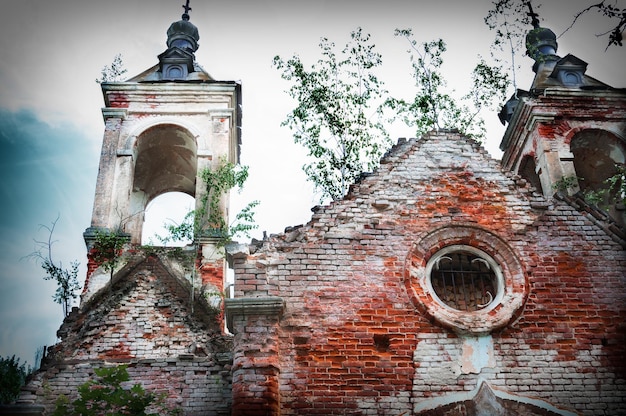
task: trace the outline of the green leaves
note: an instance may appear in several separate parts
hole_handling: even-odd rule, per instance
[[[76,261],[72,261],[70,264],[70,269],[65,269],[53,263],[49,258],[45,258],[42,263],[42,267],[46,273],[43,280],[54,280],[57,284],[57,288],[53,296],[53,300],[63,306],[64,316],[67,316],[69,312],[71,300],[76,298],[76,291],[81,288],[78,279],[78,268],[80,263]]]
[[[182,223],[177,225],[165,224],[169,235],[158,239],[163,243],[177,241],[194,240],[200,236],[218,238],[220,245],[228,243],[235,236],[241,234],[248,236],[250,231],[258,227],[254,222],[254,208],[260,203],[256,201],[250,202],[241,212],[237,214],[233,223],[227,224],[221,205],[221,200],[226,193],[235,187],[241,190],[248,177],[248,166],[236,165],[222,157],[215,169],[205,168],[200,175],[205,187],[205,191],[201,196],[199,207],[195,210],[187,213]]]
[[[295,143],[303,144],[312,160],[303,166],[303,170],[321,194],[320,199],[330,198],[334,200],[342,198],[347,192],[349,185],[355,181],[363,171],[375,169],[382,154],[390,145],[390,141],[380,119],[381,105],[387,92],[383,87],[383,83],[376,76],[374,70],[382,64],[382,58],[370,41],[370,36],[359,28],[351,33],[350,40],[338,54],[335,44],[324,37],[319,43],[321,58],[307,69],[297,54],[286,61],[277,55],[274,59],[274,66],[280,71],[283,79],[291,82],[292,87],[286,92],[298,103],[281,125],[291,128]]]
[[[26,378],[29,372],[26,368],[26,363],[19,364],[20,359],[13,356],[12,357],[0,358],[0,404],[9,404],[15,401],[19,396],[21,388],[25,383]]]
[[[615,169],[614,173],[602,182],[602,186],[595,189],[589,188],[585,189],[583,193],[585,200],[590,204],[598,206],[600,208],[607,209],[610,205],[619,204],[623,204],[626,200],[626,164],[620,163],[615,163]],[[581,180],[585,181],[582,177]]]
[[[415,128],[418,137],[433,129],[456,129],[462,133],[479,139],[485,136],[484,120],[478,116],[483,109],[494,108],[496,104],[504,103],[506,90],[509,84],[507,75],[503,74],[501,68],[489,66],[482,58],[472,73],[472,86],[469,92],[457,100],[447,90],[447,83],[440,71],[443,62],[443,54],[446,50],[446,43],[441,39],[420,43],[415,40],[410,29],[396,29],[395,35],[406,38],[410,46],[409,54],[416,90],[412,101],[390,97],[386,102],[386,106],[394,112],[393,117],[402,119],[407,125]]]
[[[246,237],[250,237],[250,231],[258,228],[258,226],[255,222],[254,215],[255,215],[254,208],[259,205],[260,202],[255,200],[251,202],[239,212],[236,216],[234,221],[230,224],[229,230],[228,241],[232,240],[234,236],[241,234],[245,235]]]
[[[44,241],[35,240],[36,250],[27,257],[39,262],[45,273],[44,280],[52,280],[56,282],[57,288],[53,296],[53,300],[61,305],[63,309],[64,316],[68,316],[72,301],[77,297],[76,292],[80,287],[78,279],[78,272],[79,262],[75,261],[70,262],[70,269],[64,268],[62,262],[56,262],[53,258],[53,244],[57,241],[53,240],[53,236],[59,217],[57,217],[50,226],[40,225],[40,229],[45,229],[48,233],[48,239]]]
[[[254,201],[248,204],[241,213],[237,215],[234,226],[230,227],[226,222],[225,217],[220,205],[221,198],[230,190],[234,188],[241,189],[248,177],[248,167],[234,164],[223,157],[215,170],[207,169],[202,171],[201,176],[206,192],[202,197],[200,209],[195,213],[196,231],[199,235],[207,235],[218,238],[225,243],[231,240],[236,233],[243,233],[248,235],[248,231],[255,228],[253,208],[258,205],[258,201]]]
[[[454,129],[476,138],[485,137],[485,125],[479,113],[485,109],[493,109],[505,101],[509,79],[499,66],[490,66],[482,59],[473,71],[471,89],[461,98],[453,97],[441,72],[446,45],[442,39],[420,43],[415,40],[411,29],[396,29],[395,35],[406,39],[410,45],[409,54],[416,91],[411,100],[391,97],[373,71],[383,64],[381,55],[376,52],[370,38],[359,29],[351,33],[351,39],[340,53],[335,52],[335,44],[324,38],[320,42],[321,58],[308,69],[297,54],[286,60],[278,56],[274,57],[274,65],[281,73],[282,78],[292,84],[287,93],[298,103],[282,124],[293,131],[294,141],[307,148],[311,161],[303,165],[303,170],[321,193],[321,199],[329,198],[336,200],[343,197],[352,183],[365,171],[375,169],[381,156],[391,143],[382,122],[382,114],[390,110],[394,113],[388,121],[400,120],[415,129],[415,135],[420,136],[433,129]]]
[[[124,246],[129,240],[128,235],[118,230],[108,231],[97,230],[95,233],[96,238],[94,246],[94,250],[92,253],[92,257],[96,263],[108,271],[112,271],[119,262],[121,253]]]
[[[125,364],[115,367],[109,367],[94,369],[97,379],[88,381],[78,387],[79,398],[70,403],[66,396],[61,395],[57,400],[53,416],[118,416],[125,415],[148,416],[180,414],[180,409],[169,409],[165,403],[165,396],[146,391],[138,382],[129,388],[122,384],[131,381]]]
[[[122,81],[122,76],[128,71],[124,66],[123,59],[121,54],[116,54],[111,64],[112,65],[106,65],[102,68],[101,73],[101,77],[94,81],[99,84],[110,82],[117,82]]]

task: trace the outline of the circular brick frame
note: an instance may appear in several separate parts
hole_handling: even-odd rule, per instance
[[[424,235],[414,243],[407,257],[405,265],[405,282],[408,293],[415,306],[439,324],[460,334],[471,334],[476,335],[487,334],[508,325],[517,315],[528,297],[529,284],[523,265],[511,247],[501,238],[489,231],[474,225],[454,225],[436,229]],[[429,274],[430,267],[429,260],[441,250],[454,246],[461,247],[472,247],[487,254],[497,265],[501,274],[501,288],[497,297],[488,307],[475,311],[460,311],[446,305],[438,299],[431,286]]]

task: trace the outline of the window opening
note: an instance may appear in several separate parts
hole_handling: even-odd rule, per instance
[[[170,192],[161,195],[153,199],[148,205],[145,212],[145,217],[142,232],[142,244],[161,246],[163,245],[159,238],[169,236],[165,225],[179,225],[184,221],[187,214],[194,209],[195,203],[195,199],[187,194],[179,192]],[[191,241],[178,241],[165,244],[167,246],[184,246],[191,243]]]
[[[437,257],[431,271],[430,280],[435,295],[446,305],[459,311],[477,311],[490,305],[496,296],[498,288],[498,279],[493,266],[484,258],[468,251],[461,250],[445,253]]]

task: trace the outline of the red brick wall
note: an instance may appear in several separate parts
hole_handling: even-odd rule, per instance
[[[398,147],[385,159],[379,171],[353,187],[349,197],[317,211],[308,225],[274,238],[246,261],[236,262],[235,297],[281,296],[286,306],[276,330],[268,329],[264,342],[276,347],[275,360],[278,364],[280,415],[382,414],[387,415],[414,414],[415,407],[449,394],[473,391],[481,379],[496,389],[591,415],[612,415],[626,412],[626,375],[622,357],[626,356],[626,252],[591,220],[562,201],[545,201],[517,177],[507,177],[478,145],[455,134],[440,133]],[[449,230],[453,236],[457,227],[475,227],[504,241],[521,265],[526,284],[525,303],[502,329],[482,338],[490,345],[485,364],[466,350],[468,335],[459,334],[434,322],[411,298],[412,283],[407,279],[406,260],[414,245],[435,230]],[[235,352],[240,367],[254,369],[257,364],[246,345],[264,332],[255,320],[251,332],[243,322],[237,329]],[[469,238],[464,243],[479,246],[495,258],[499,254],[483,240]],[[233,390],[245,390],[254,385],[254,380],[235,379]],[[234,411],[242,415],[266,414],[261,410],[254,412]],[[251,404],[259,398],[252,396],[237,405]]]

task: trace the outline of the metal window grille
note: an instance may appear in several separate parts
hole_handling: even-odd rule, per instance
[[[461,311],[474,311],[479,310],[487,306],[493,301],[496,291],[497,278],[488,261],[480,257],[468,252],[459,251],[459,252],[448,253],[438,258],[431,272],[431,283],[434,291],[441,301],[451,307]]]

